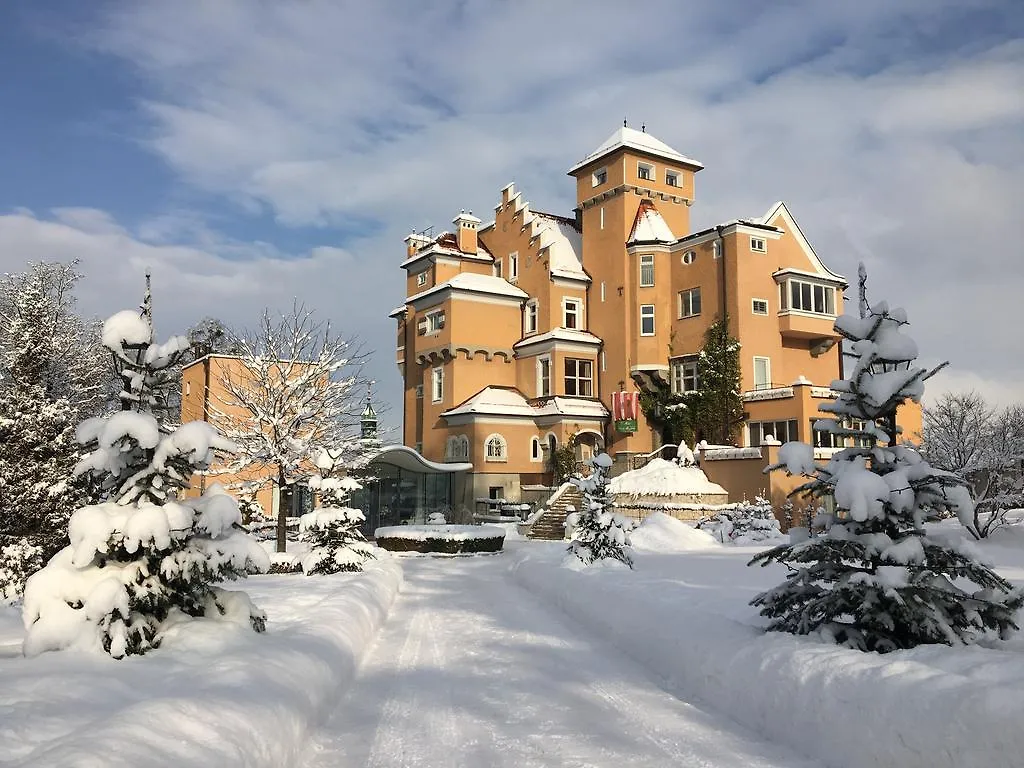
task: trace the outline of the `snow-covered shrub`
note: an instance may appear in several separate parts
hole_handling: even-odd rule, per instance
[[[632,560],[629,550],[630,541],[629,534],[635,525],[631,519],[614,512],[614,498],[610,492],[608,473],[613,460],[604,452],[591,459],[593,470],[588,477],[575,476],[570,480],[584,494],[583,509],[572,513],[566,518],[566,528],[572,530],[568,551],[573,559],[584,566],[606,559],[616,560],[632,568]]]
[[[898,445],[897,406],[909,399],[920,402],[924,381],[934,373],[913,365],[918,353],[916,344],[902,332],[907,321],[905,312],[881,302],[869,307],[865,293],[866,274],[861,266],[860,316],[847,314],[838,318],[834,328],[847,340],[857,361],[846,379],[831,384],[840,394],[835,402],[820,407],[835,417],[816,421],[814,429],[853,440],[853,446],[842,449],[823,465],[815,464],[811,445],[791,442],[781,447],[779,468],[813,478],[794,492],[816,499],[834,497],[836,510],[825,519],[825,532],[816,538],[762,552],[751,563],[783,562],[791,571],[788,580],[752,600],[770,620],[769,629],[801,634],[818,632],[838,643],[858,649],[885,652],[929,643],[962,644],[992,632],[1004,637],[1017,628],[1013,617],[1024,602],[1024,595],[980,561],[969,542],[950,543],[927,533],[925,521],[948,509],[967,526],[973,525],[973,504],[962,477],[931,467],[911,445]],[[849,427],[852,420],[863,421],[863,428]]]
[[[104,651],[116,658],[142,653],[159,645],[163,629],[188,617],[217,616],[248,622],[257,632],[264,629],[265,617],[242,592],[228,592],[214,584],[264,570],[270,565],[262,548],[242,532],[240,514],[236,500],[215,484],[197,499],[179,499],[179,492],[188,487],[192,474],[209,468],[216,450],[229,450],[234,446],[205,421],[190,422],[172,431],[153,414],[166,402],[166,389],[173,383],[167,374],[188,347],[184,339],[174,338],[162,345],[153,344],[149,315],[127,311],[116,314],[103,325],[103,342],[112,353],[123,387],[120,397],[123,410],[105,417],[85,420],[78,428],[77,439],[89,450],[74,472],[90,475],[106,500],[79,508],[70,518],[69,545],[26,582],[23,617],[28,632],[23,647],[27,655],[68,648]]]
[[[32,544],[26,539],[15,539],[10,543],[0,547],[0,601],[7,601],[16,600],[24,592],[24,585],[29,576],[42,566],[42,549]]]
[[[426,523],[429,525],[443,525],[448,524],[444,513],[436,510],[428,513]]]
[[[702,518],[697,524],[697,528],[711,534],[720,542],[741,545],[751,545],[773,540],[782,537],[780,525],[773,512],[771,502],[758,495],[753,503],[745,501]]]

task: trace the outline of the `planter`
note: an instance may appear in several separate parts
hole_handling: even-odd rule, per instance
[[[393,552],[405,552],[451,554],[494,553],[502,549],[505,533],[504,529],[493,526],[429,525],[425,526],[397,526],[380,528],[375,531],[375,539],[378,547]]]

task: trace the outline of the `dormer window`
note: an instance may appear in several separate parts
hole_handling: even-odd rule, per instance
[[[417,274],[417,286],[421,287],[426,285],[427,281],[427,272],[425,271]]]
[[[655,171],[654,166],[648,163],[639,162],[637,168],[637,177],[641,180],[653,181],[655,178]]]
[[[608,179],[607,168],[600,168],[592,174],[592,186],[595,187],[605,184]]]
[[[750,247],[751,251],[764,253],[766,250],[766,242],[763,238],[751,237],[750,240]]]
[[[674,187],[681,187],[681,177],[678,171],[665,171],[665,182],[667,186]]]

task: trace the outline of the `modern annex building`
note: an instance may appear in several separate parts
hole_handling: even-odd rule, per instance
[[[707,328],[726,309],[732,332],[742,344],[742,387],[748,417],[742,431],[741,446],[758,446],[767,438],[822,443],[811,427],[842,367],[833,323],[843,306],[844,277],[831,271],[816,254],[784,202],[773,204],[763,216],[733,220],[693,233],[689,213],[695,199],[695,176],[704,166],[643,131],[622,127],[568,171],[576,186],[576,208],[570,217],[536,211],[512,184],[503,189],[491,222],[464,212],[454,218],[454,230],[433,238],[413,233],[406,240],[406,301],[390,314],[397,322],[397,363],[404,380],[404,443],[434,462],[471,462],[467,496],[519,499],[524,486],[549,483],[547,452],[574,437],[578,459],[604,448],[625,468],[631,456],[650,452],[660,445],[660,436],[638,412],[634,424],[611,420],[612,395],[659,385],[682,391],[700,387],[695,360]]]

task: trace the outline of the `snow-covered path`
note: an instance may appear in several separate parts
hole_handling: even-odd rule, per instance
[[[817,764],[764,741],[720,714],[705,711],[661,691],[646,672],[609,646],[589,639],[567,618],[547,608],[509,578],[505,556],[490,558],[405,560],[406,585],[376,643],[362,665],[358,678],[310,749],[307,768],[373,768],[529,766],[722,766],[808,768]]]

